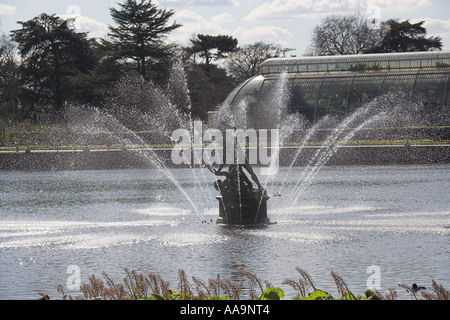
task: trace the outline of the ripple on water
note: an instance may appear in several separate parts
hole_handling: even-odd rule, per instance
[[[181,246],[202,245],[206,245],[215,244],[226,241],[228,239],[224,236],[216,235],[212,234],[190,233],[173,233],[175,234],[170,234],[163,236],[162,240],[161,240],[164,245],[171,246]]]
[[[152,216],[187,216],[192,214],[191,210],[183,209],[167,206],[157,206],[155,207],[154,207],[134,209],[134,212],[136,212],[143,215]]]
[[[262,232],[258,231],[253,234],[274,239],[279,239],[293,242],[306,243],[324,243],[337,242],[350,241],[350,238],[332,234],[328,234],[313,232],[286,232],[266,231]]]

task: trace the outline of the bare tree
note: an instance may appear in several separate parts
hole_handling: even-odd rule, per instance
[[[230,55],[227,61],[226,67],[229,74],[238,81],[243,81],[257,74],[259,65],[266,59],[277,57],[284,57],[286,53],[294,49],[281,48],[283,47],[272,43],[256,42],[255,43],[246,45]]]
[[[358,13],[351,15],[333,15],[322,19],[321,24],[315,27],[313,31],[311,43],[305,55],[314,56],[337,55],[360,54],[373,47],[382,41],[387,27],[386,23],[382,22],[378,28],[369,28],[366,17]]]
[[[19,82],[19,70],[17,62],[15,58],[16,46],[14,42],[7,35],[3,34],[0,37],[0,119],[4,118],[17,116],[18,111],[17,107],[19,103],[18,98],[18,94],[20,89]]]

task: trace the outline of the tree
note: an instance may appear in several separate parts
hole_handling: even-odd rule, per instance
[[[321,24],[314,28],[311,43],[306,55],[316,56],[335,55],[339,55],[360,54],[372,47],[382,39],[384,35],[384,31],[386,27],[385,23],[381,23],[380,29],[372,29],[367,26],[367,18],[358,14],[344,16],[342,15],[333,15],[322,19]]]
[[[0,36],[0,118],[9,119],[20,117],[20,111],[17,107],[19,104],[17,98],[20,86],[19,85],[19,76],[18,67],[14,58],[16,48],[15,45],[7,35],[4,34]]]
[[[198,34],[196,39],[191,39],[191,42],[193,45],[191,49],[193,54],[199,53],[200,57],[205,58],[205,65],[206,73],[209,74],[211,62],[215,60],[219,60],[225,58],[227,53],[235,52],[238,42],[235,38],[225,35],[221,35],[215,36]]]
[[[191,64],[187,69],[187,80],[192,106],[192,117],[201,119],[202,120],[207,120],[207,112],[213,110],[223,102],[235,86],[235,83],[231,77],[227,76],[226,71],[213,64],[210,67],[209,73],[206,73],[204,66],[197,64]]]
[[[135,0],[127,0],[120,5],[121,9],[110,8],[112,19],[119,25],[116,27],[109,26],[110,31],[109,35],[113,44],[119,55],[123,58],[129,58],[136,62],[136,69],[144,78],[147,78],[147,70],[149,62],[161,62],[170,54],[171,47],[164,43],[165,36],[172,31],[181,26],[175,22],[169,25],[169,21],[175,12],[171,10],[158,9],[156,5],[150,0],[142,0],[138,2]]]
[[[96,63],[95,67],[87,74],[80,73],[70,78],[70,85],[72,89],[70,94],[67,98],[71,102],[79,104],[88,104],[100,107],[104,107],[104,100],[108,92],[111,88],[112,83],[119,81],[123,71],[124,67],[113,53],[114,53],[111,47],[103,45],[105,42],[101,40],[93,39],[89,39],[90,44]]]
[[[426,38],[427,29],[423,27],[424,21],[412,24],[408,20],[404,21],[397,21],[392,19],[387,21],[387,25],[388,27],[381,41],[375,45],[367,49],[364,53],[379,53],[402,52],[429,51],[438,50],[442,50],[442,40],[439,36],[435,37]]]
[[[241,82],[258,74],[258,68],[261,63],[267,59],[284,56],[293,49],[282,48],[281,46],[274,44],[262,42],[261,41],[246,45],[232,53],[227,60],[227,70],[229,74],[239,82]]]
[[[67,96],[71,90],[68,79],[78,73],[87,73],[95,66],[95,61],[85,33],[77,33],[70,27],[72,19],[64,20],[54,15],[43,14],[25,22],[17,22],[22,25],[22,29],[12,31],[12,39],[18,43],[19,52],[22,58],[22,76],[23,86],[27,92],[26,98],[35,108],[38,103],[44,104],[49,103],[53,105],[55,113],[52,115],[57,116]]]

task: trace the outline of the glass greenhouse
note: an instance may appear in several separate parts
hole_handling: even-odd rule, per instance
[[[315,121],[326,114],[335,114],[346,115],[365,103],[384,93],[400,91],[406,92],[414,96],[424,97],[431,106],[446,113],[450,103],[449,84],[450,72],[450,52],[426,52],[358,55],[285,58],[268,59],[260,65],[260,74],[244,82],[234,89],[225,102],[233,107],[245,100],[247,107],[247,119],[249,127],[264,128],[265,109],[271,107],[271,98],[274,86],[282,76],[287,77],[290,92],[289,103],[289,110],[301,113],[311,121]]]

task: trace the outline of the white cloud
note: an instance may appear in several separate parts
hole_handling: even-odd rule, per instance
[[[227,6],[231,5],[235,7],[241,7],[241,4],[239,0],[160,0],[161,4],[164,5],[176,5],[180,6],[180,5],[192,7],[193,6]]]
[[[432,0],[368,0],[367,3],[368,6],[372,5],[380,7],[383,15],[393,15],[397,14],[406,13],[419,10],[428,7],[432,6]]]
[[[442,20],[444,19],[438,19],[432,18],[426,17],[428,18],[419,18],[411,19],[410,22],[413,23],[417,23],[422,21],[426,21],[425,22],[423,26],[427,29],[427,34],[429,35],[440,36],[443,38],[448,37],[450,37],[450,19]]]
[[[0,15],[11,15],[16,13],[16,7],[8,5],[2,4],[0,4]]]
[[[233,22],[233,18],[230,14],[226,13],[223,13],[212,17],[211,19],[211,23],[213,23],[219,25],[228,23]]]
[[[183,26],[175,30],[168,36],[169,40],[182,44],[187,44],[191,38],[197,34],[220,35],[218,34],[230,35],[238,39],[240,44],[252,43],[258,41],[265,41],[282,45],[286,44],[283,40],[294,37],[288,29],[273,25],[253,27],[238,27],[232,26],[236,19],[228,13],[223,13],[209,17],[205,17],[191,10],[184,10],[180,11],[175,11],[174,19]]]
[[[99,38],[105,37],[109,30],[107,25],[92,18],[80,15],[68,14],[62,14],[58,16],[64,19],[75,18],[74,27],[77,32],[89,32],[88,37]]]
[[[240,7],[242,6],[241,3],[237,0],[229,0],[230,3],[235,7]]]
[[[251,21],[273,19],[283,19],[314,18],[321,16],[335,14],[346,14],[353,13],[357,11],[364,13],[369,6],[373,5],[379,7],[383,16],[390,16],[402,13],[409,12],[431,6],[431,0],[270,0],[253,9],[244,19],[247,21]]]
[[[208,34],[210,35],[227,34],[231,33],[223,26],[233,21],[232,16],[226,13],[224,13],[207,18],[204,17],[191,10],[184,10],[180,11],[176,11],[173,19],[183,26],[173,31],[169,36],[170,40],[181,43],[186,43],[196,34]]]
[[[304,16],[308,14],[336,11],[342,8],[349,8],[354,6],[354,1],[350,0],[277,0],[273,0],[270,2],[265,2],[251,11],[244,19],[245,20],[250,21],[272,19],[292,19]]]
[[[263,27],[245,28],[237,28],[233,33],[234,36],[239,39],[240,43],[250,43],[258,41],[264,41],[278,43],[280,42],[280,39],[293,36],[291,32],[287,29],[276,26],[261,26]]]

